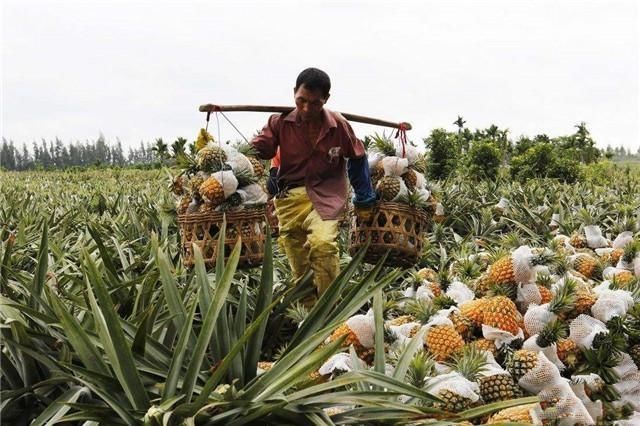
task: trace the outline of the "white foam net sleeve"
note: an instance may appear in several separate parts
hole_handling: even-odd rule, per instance
[[[518,284],[517,291],[517,295],[516,299],[521,305],[523,309],[527,309],[530,304],[540,304],[542,300],[541,294],[537,286],[533,283],[527,283],[523,284]]]
[[[612,248],[617,249],[623,249],[629,242],[633,241],[633,232],[629,231],[624,231],[619,234],[614,240],[612,244]]]
[[[601,400],[592,401],[588,396],[585,390],[585,384],[583,383],[570,384],[570,386],[574,393],[580,400],[586,409],[590,416],[592,420],[596,421],[603,416],[603,405]]]
[[[602,332],[609,333],[604,323],[597,319],[587,315],[581,314],[570,323],[570,331],[569,338],[575,342],[578,347],[583,348],[592,348],[592,343],[595,335]]]
[[[505,209],[509,207],[510,205],[510,204],[509,200],[503,197],[501,197],[498,202],[495,206],[496,207],[500,209]]]
[[[636,257],[633,262],[633,271],[635,276],[639,278],[640,278],[640,257]]]
[[[453,281],[449,286],[445,294],[452,299],[458,304],[474,299],[475,295],[473,291],[467,286],[463,283],[459,281]]]
[[[488,351],[483,351],[487,362],[483,368],[483,369],[479,371],[479,375],[483,377],[488,377],[498,375],[506,375],[510,376],[510,373],[502,368],[497,362],[494,357],[492,353]]]
[[[436,205],[435,211],[435,215],[439,216],[443,216],[445,213],[444,207],[439,201]]]
[[[416,182],[415,187],[418,189],[426,189],[427,185],[427,181],[424,175],[425,174],[419,173],[421,172],[414,171],[414,172],[416,176]]]
[[[374,320],[373,316],[359,314],[347,319],[346,324],[354,333],[357,337],[360,343],[366,348],[372,348],[375,344],[375,337],[374,339],[375,329]]]
[[[620,357],[622,357],[620,363],[616,366],[612,368],[613,372],[619,377],[619,382],[624,380],[638,372],[638,369],[636,365],[633,361],[629,354],[623,352]],[[639,382],[636,386],[640,386]]]
[[[415,297],[419,300],[429,301],[435,297],[430,287],[426,284],[417,288]]]
[[[347,353],[342,352],[333,355],[319,368],[318,372],[323,376],[333,374],[335,370],[341,371],[348,372],[352,370],[352,361],[350,355]]]
[[[634,412],[628,419],[622,420],[618,420],[613,423],[614,426],[635,426],[640,425],[640,412],[638,411],[634,411]],[[637,399],[640,400],[640,397]]]
[[[428,379],[426,384],[431,394],[437,395],[442,390],[448,390],[464,398],[466,398],[474,402],[479,401],[479,386],[478,384],[467,379],[458,372],[453,371],[448,373],[442,374],[436,377]]]
[[[241,197],[244,204],[250,205],[265,204],[268,200],[268,196],[259,184],[251,184],[237,190]]]
[[[557,345],[555,344],[546,347],[542,347],[538,346],[536,340],[538,336],[537,334],[528,338],[523,344],[523,349],[531,350],[532,351],[541,352],[560,370],[564,370],[565,366],[562,362],[557,355]]]
[[[536,366],[519,379],[518,384],[524,389],[532,393],[537,394],[548,387],[559,384],[563,381],[559,370],[542,352],[538,352],[538,356]]]
[[[371,169],[377,165],[385,156],[384,154],[372,149],[373,150],[369,150],[367,157],[367,160],[369,168]]]
[[[534,278],[534,276],[531,265],[531,259],[533,255],[532,251],[528,246],[524,245],[525,246],[521,246],[512,253],[512,258],[515,277],[516,282],[520,283],[524,283],[531,282]]]
[[[222,185],[223,189],[225,198],[227,198],[231,195],[237,190],[238,186],[238,181],[233,172],[228,170],[224,171],[220,171],[210,175],[214,178]]]
[[[556,420],[556,424],[561,425],[574,425],[578,424],[587,425],[595,425],[595,421],[592,417],[580,398],[576,396],[568,382],[564,379],[562,382],[546,388],[537,395],[541,401],[546,401],[552,403],[552,408],[544,411],[543,416],[548,420]]]
[[[591,312],[594,317],[606,323],[610,319],[617,316],[624,316],[630,308],[634,306],[634,300],[630,292],[625,290],[604,290],[600,292],[597,300],[591,308]]]
[[[606,238],[602,236],[602,232],[599,226],[595,225],[589,225],[584,227],[588,247],[593,249],[605,247],[609,246],[609,242]]]
[[[397,157],[403,157],[407,160],[409,165],[413,165],[418,157],[419,153],[417,149],[413,146],[409,144],[404,144],[404,148],[401,141],[398,139],[393,140],[395,151]],[[402,154],[404,149],[404,155]]]
[[[241,173],[245,172],[255,176],[255,172],[252,164],[246,156],[233,147],[227,145],[223,145],[222,148],[225,151],[227,158],[226,164],[227,163],[235,173]]]
[[[482,327],[482,334],[485,339],[494,341],[495,346],[499,348],[506,344],[508,344],[517,339],[524,339],[524,334],[521,328],[515,336],[509,332],[493,327],[483,324]]]
[[[409,162],[406,158],[402,158],[396,157],[390,156],[392,157],[383,157],[380,161],[384,170],[385,176],[392,176],[399,177],[408,171]]]
[[[546,324],[557,318],[556,315],[548,310],[550,304],[546,303],[542,305],[531,304],[524,315],[524,325],[526,330],[529,335],[532,335],[540,333]]]

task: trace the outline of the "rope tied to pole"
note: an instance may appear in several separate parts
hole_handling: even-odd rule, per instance
[[[407,136],[406,131],[407,133],[407,127],[406,123],[402,122],[400,123],[399,123],[395,138],[399,138],[400,141],[402,146],[402,158],[406,158],[406,152]]]

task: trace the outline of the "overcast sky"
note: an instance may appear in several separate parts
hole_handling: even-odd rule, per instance
[[[637,1],[511,1],[305,1],[172,1],[34,1],[2,0],[2,135],[19,143],[58,137],[66,142],[97,137],[101,131],[111,142],[117,137],[127,146],[161,137],[170,142],[180,135],[193,141],[206,116],[196,109],[202,103],[292,105],[294,80],[301,70],[312,65],[329,73],[333,85],[329,109],[414,124],[409,138],[418,142],[436,127],[450,128],[459,113],[472,129],[494,124],[510,129],[512,136],[546,133],[552,136],[572,133],[574,124],[584,120],[601,147],[623,145],[635,151],[640,145],[639,74],[639,14]],[[235,112],[227,114],[248,137],[266,122],[267,114]],[[359,136],[384,129],[372,126],[354,125]],[[240,137],[227,125],[219,129],[224,140]]]

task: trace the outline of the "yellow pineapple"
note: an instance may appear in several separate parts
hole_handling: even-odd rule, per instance
[[[578,365],[581,360],[581,356],[582,354],[576,343],[572,340],[568,338],[560,338],[556,344],[556,350],[558,357],[567,367],[572,368]]]
[[[508,284],[515,284],[515,272],[513,266],[513,261],[510,255],[502,257],[492,264],[489,270],[487,279],[491,282],[499,285]]]
[[[437,280],[437,272],[434,270],[430,268],[424,268],[419,270],[416,274],[417,277],[422,280],[433,281]]]
[[[602,268],[598,261],[595,257],[585,253],[581,253],[574,258],[572,263],[575,270],[586,277],[588,280],[599,275],[602,273]]]
[[[177,204],[177,210],[178,214],[185,214],[191,202],[192,201],[191,196],[185,195],[183,195],[180,199]]]
[[[576,317],[581,314],[590,314],[591,308],[597,300],[597,295],[585,286],[580,286],[576,288],[575,297],[575,303],[572,316]]]
[[[523,405],[504,409],[492,415],[486,424],[513,423],[522,423],[533,424],[535,420],[531,413],[536,407],[536,404],[531,404],[527,405]]]
[[[497,356],[497,349],[494,341],[483,338],[478,339],[466,344],[470,346],[475,346],[479,350],[491,352],[494,357]]]
[[[516,384],[511,376],[505,372],[502,374],[498,374],[482,377],[478,380],[478,382],[480,389],[480,394],[484,403],[490,403],[518,398],[522,396],[522,389]]]
[[[371,178],[373,187],[375,188],[380,180],[384,177],[384,169],[381,162],[378,162],[371,170]]]
[[[439,362],[445,361],[464,347],[464,340],[456,330],[454,327],[447,325],[438,325],[430,328],[425,337],[425,343],[428,351]]]
[[[504,296],[497,296],[486,299],[482,309],[482,324],[486,325],[506,331],[514,335],[518,333],[519,329],[523,328],[523,319],[514,302],[510,299]]]
[[[553,299],[553,295],[549,288],[546,287],[542,285],[537,285],[538,288],[541,296],[541,300],[540,304],[544,304],[549,302]]]
[[[614,284],[615,284],[621,288],[625,288],[636,279],[632,271],[624,270],[615,273],[612,280]]]
[[[461,314],[465,316],[471,320],[475,326],[482,326],[483,312],[484,305],[487,299],[485,297],[480,299],[476,299],[462,303],[459,307]]]
[[[200,185],[199,192],[203,198],[212,204],[216,206],[221,204],[225,201],[225,197],[224,190],[222,184],[218,180],[213,177],[209,177]]]
[[[449,316],[449,318],[452,322],[456,331],[460,334],[465,341],[469,341],[472,336],[473,326],[473,322],[467,317],[456,311],[453,311]]]
[[[507,369],[517,383],[524,375],[536,367],[538,358],[538,352],[523,349],[515,351],[513,354],[511,354],[506,364]]]
[[[587,242],[586,238],[582,233],[576,232],[577,233],[573,233],[569,240],[569,244],[575,248],[579,249],[586,248],[587,246]]]

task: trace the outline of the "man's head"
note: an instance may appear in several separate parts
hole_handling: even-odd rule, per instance
[[[323,107],[329,98],[331,85],[330,78],[325,72],[315,68],[307,68],[301,72],[297,78],[294,90],[294,95],[296,106],[303,119],[315,119],[320,117],[322,113]]]

